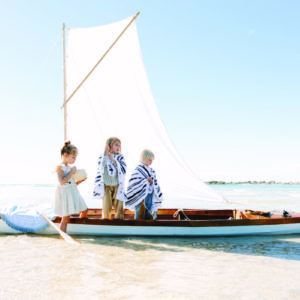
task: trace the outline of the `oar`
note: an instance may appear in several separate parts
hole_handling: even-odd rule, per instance
[[[75,245],[79,245],[81,244],[80,242],[75,240],[70,236],[57,227],[55,225],[46,215],[40,212],[39,212],[42,217],[59,233],[64,239],[67,242]]]

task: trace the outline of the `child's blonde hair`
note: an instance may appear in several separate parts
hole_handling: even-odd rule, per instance
[[[140,162],[142,163],[146,161],[148,159],[154,159],[155,157],[153,152],[147,149],[146,149],[142,151],[140,158]]]
[[[119,138],[115,137],[111,137],[107,139],[106,143],[109,147],[110,151],[114,143],[119,142],[120,144],[120,149],[121,147],[121,140]]]

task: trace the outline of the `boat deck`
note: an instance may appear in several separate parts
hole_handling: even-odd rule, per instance
[[[70,224],[100,225],[121,226],[153,226],[198,227],[233,226],[264,225],[289,224],[300,223],[300,213],[290,213],[289,217],[284,217],[280,214],[276,214],[269,212],[265,212],[246,210],[242,211],[236,210],[210,210],[188,209],[160,209],[157,213],[157,220],[134,220],[134,212],[126,209],[124,211],[124,219],[114,219],[112,213],[112,219],[102,219],[102,209],[88,209],[88,218],[80,218],[78,214],[75,214],[71,216]],[[61,217],[57,217],[53,222],[58,224],[61,220]]]

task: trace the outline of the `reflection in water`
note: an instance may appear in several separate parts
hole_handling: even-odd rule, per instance
[[[300,235],[294,235],[284,236],[281,235],[277,236],[226,237],[210,238],[182,238],[162,237],[158,238],[126,237],[122,238],[96,237],[82,237],[81,240],[85,242],[116,247],[120,247],[137,251],[153,250],[171,252],[184,252],[190,249],[202,249],[230,253],[253,255],[260,255],[284,259],[300,261]]]

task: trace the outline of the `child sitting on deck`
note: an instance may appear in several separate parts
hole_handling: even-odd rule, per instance
[[[73,176],[77,171],[75,166],[71,167],[69,166],[75,163],[78,153],[78,149],[68,141],[66,142],[61,150],[62,163],[58,166],[56,170],[58,178],[59,183],[56,190],[54,206],[54,213],[62,217],[60,228],[62,231],[66,232],[67,228],[67,224],[70,220],[70,215],[75,214],[81,212],[80,217],[83,218],[87,216],[87,212],[88,210],[87,206],[79,192],[77,186],[77,185],[83,181],[75,182]]]
[[[97,173],[95,181],[94,194],[93,192],[95,198],[102,198],[102,217],[105,219],[111,219],[112,206],[115,210],[115,219],[123,219],[124,214],[123,211],[123,203],[126,199],[126,196],[124,192],[124,180],[126,173],[126,165],[124,157],[121,153],[121,140],[115,137],[112,137],[107,140],[103,156],[102,154],[98,159],[98,166]]]
[[[161,207],[162,199],[162,193],[158,184],[155,171],[150,167],[154,158],[154,154],[149,150],[144,150],[141,155],[140,164],[136,168],[131,176],[129,181],[129,185],[127,191],[127,196],[126,207],[132,210],[135,209],[135,219],[142,219],[151,220],[151,212],[153,212],[153,219],[158,218],[156,213],[158,208]]]

